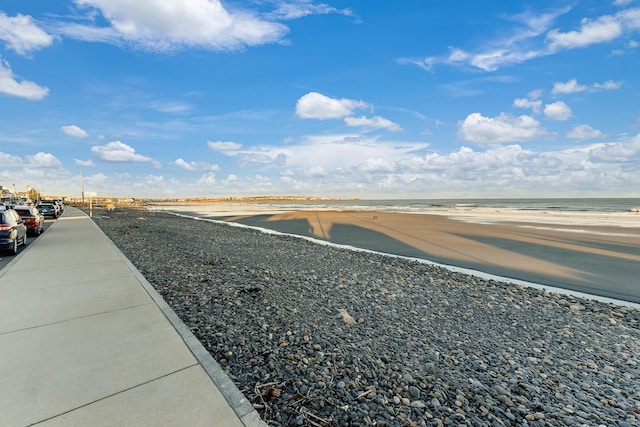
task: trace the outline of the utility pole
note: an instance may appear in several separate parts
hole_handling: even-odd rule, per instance
[[[84,199],[84,184],[82,172],[80,169],[80,174],[81,188],[82,206],[84,207],[85,200]]]

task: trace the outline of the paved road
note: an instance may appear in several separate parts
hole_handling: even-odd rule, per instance
[[[8,253],[4,252],[0,252],[0,271],[10,262],[14,259],[14,256]],[[44,228],[45,232],[56,220],[54,219],[46,219]],[[27,245],[28,247],[33,241],[39,237],[32,236],[28,236]],[[19,253],[24,250],[26,246],[19,246]]]

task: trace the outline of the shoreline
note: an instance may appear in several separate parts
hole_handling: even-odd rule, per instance
[[[358,248],[382,253],[415,258],[501,277],[608,298],[640,303],[640,290],[635,279],[640,276],[640,229],[604,226],[555,225],[551,227],[535,222],[512,222],[484,223],[459,221],[439,215],[356,211],[299,211],[266,215],[248,215],[203,217],[194,211],[192,216],[241,224]]]
[[[566,225],[579,224],[585,226],[640,228],[640,199],[628,198],[626,199],[518,199],[514,201],[510,199],[490,199],[466,200],[474,203],[459,203],[464,199],[372,200],[357,200],[325,199],[321,204],[319,200],[298,202],[294,200],[269,202],[259,201],[231,201],[157,204],[146,207],[150,210],[159,210],[193,212],[201,216],[217,216],[262,215],[320,211],[390,213],[439,215],[465,222],[482,223],[502,223],[507,222]],[[597,205],[601,200],[617,201],[613,204]],[[524,201],[531,201],[532,205],[520,204]],[[586,202],[594,202],[597,206],[590,206]],[[576,200],[584,204],[576,205]]]
[[[326,245],[358,252],[370,253],[378,255],[393,257],[440,267],[445,268],[453,272],[474,276],[486,280],[492,280],[535,289],[560,295],[568,295],[573,297],[640,309],[640,302],[631,301],[610,296],[583,292],[553,285],[528,281],[512,277],[499,276],[485,271],[477,270],[449,264],[440,263],[429,259],[405,256],[391,253],[362,248],[351,245],[335,243],[325,240],[303,235],[283,232],[268,228],[244,224],[240,222],[229,220],[205,218],[178,213],[167,213],[188,219],[199,221],[206,221],[244,228],[252,229],[269,234],[273,234],[292,237],[307,240],[320,245]]]

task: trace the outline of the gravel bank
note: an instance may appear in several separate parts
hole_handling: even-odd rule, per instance
[[[368,425],[387,426],[442,425],[469,426],[640,426],[640,310],[489,281],[412,261],[318,245],[305,240],[141,210],[118,209],[114,212],[94,211],[94,221],[128,257],[195,334],[268,423],[273,425],[328,426]]]

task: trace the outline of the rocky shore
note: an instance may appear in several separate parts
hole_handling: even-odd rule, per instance
[[[94,220],[151,283],[222,366],[268,424],[282,426],[338,426],[361,425],[394,426],[640,426],[640,310],[504,284],[413,261],[316,244],[302,239],[138,209],[117,209],[111,212],[94,210]]]

